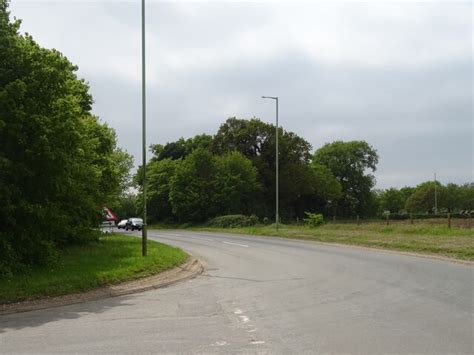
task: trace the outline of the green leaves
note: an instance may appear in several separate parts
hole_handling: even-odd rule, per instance
[[[364,141],[352,141],[348,142],[338,141],[324,145],[324,146],[316,151],[313,157],[313,162],[319,164],[323,165],[330,169],[332,173],[340,183],[342,188],[342,195],[337,207],[338,213],[344,216],[352,216],[356,215],[365,216],[370,215],[374,210],[374,200],[371,191],[375,184],[375,177],[366,171],[372,170],[374,172],[379,159],[376,150]]]
[[[62,245],[85,242],[96,237],[90,229],[99,225],[96,210],[106,203],[114,202],[127,182],[127,175],[132,163],[129,154],[116,148],[115,132],[91,114],[92,97],[88,92],[88,85],[76,75],[77,67],[71,63],[58,51],[41,48],[29,35],[22,36],[18,32],[18,22],[10,22],[6,1],[0,0],[0,191],[2,198],[0,209],[2,220],[0,227],[0,274],[11,272],[16,268],[48,262]]]

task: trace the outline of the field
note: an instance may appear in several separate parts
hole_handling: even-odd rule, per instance
[[[49,267],[36,269],[24,274],[0,279],[0,304],[60,295],[77,292],[147,276],[153,275],[182,263],[188,258],[187,254],[180,249],[152,241],[148,242],[148,255],[145,259],[141,255],[141,239],[115,235],[101,237],[98,243],[87,246],[70,248],[64,251],[57,263]]]
[[[391,221],[388,226],[384,221],[366,222],[358,224],[353,222],[330,222],[318,227],[312,228],[302,225],[281,225],[278,233],[274,225],[267,226],[261,225],[250,227],[226,228],[214,228],[202,226],[195,226],[190,228],[201,231],[220,231],[234,233],[302,239],[324,242],[354,245],[411,252],[443,256],[463,260],[474,260],[474,229],[467,227],[466,220],[452,221],[452,228],[448,228],[445,220],[415,220],[413,225],[408,221]]]

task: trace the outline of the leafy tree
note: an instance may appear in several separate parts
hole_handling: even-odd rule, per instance
[[[338,213],[344,216],[352,216],[357,214],[361,216],[365,216],[370,215],[375,201],[371,191],[375,184],[375,177],[366,171],[370,170],[375,172],[378,161],[378,156],[376,150],[365,141],[352,141],[348,142],[338,141],[326,144],[316,151],[313,157],[314,162],[328,167],[341,185],[342,189],[342,195],[337,205]]]
[[[249,215],[255,213],[255,208],[256,194],[259,189],[256,178],[257,172],[251,161],[246,158],[240,152],[231,152],[216,158],[216,195],[214,198],[219,207],[219,214],[224,215],[239,214],[245,214]]]
[[[177,166],[176,171],[171,181],[169,198],[171,203],[173,212],[180,221],[204,221],[217,213],[215,197],[216,189],[215,185],[216,167],[215,157],[209,151],[202,148],[198,148],[191,153],[182,163]]]
[[[462,210],[474,210],[474,183],[467,183],[461,186],[460,200],[460,203],[459,208]]]
[[[418,185],[416,189],[412,195],[407,199],[406,204],[406,210],[410,212],[421,213],[433,213],[435,209],[435,182],[429,181]],[[438,204],[438,212],[445,206],[445,187],[438,182],[437,181],[436,185]]]
[[[405,208],[406,198],[402,191],[395,188],[390,188],[383,192],[380,196],[380,207],[382,211],[389,211],[392,213],[398,213]]]
[[[319,212],[323,212],[327,215],[334,215],[334,203],[337,203],[342,194],[342,190],[341,185],[329,169],[326,166],[311,162],[311,169],[313,177],[313,181],[310,185],[314,188],[308,202],[305,207],[305,211],[309,210]]]
[[[92,98],[88,91],[88,85],[76,76],[77,67],[71,63],[58,51],[41,48],[30,35],[19,35],[19,21],[10,22],[7,1],[0,0],[0,194],[2,198],[0,213],[2,220],[0,227],[0,274],[10,273],[24,266],[43,264],[54,259],[59,247],[73,243],[81,243],[97,238],[92,228],[97,226],[100,220],[98,210],[117,195],[127,172],[127,155],[116,148],[115,133],[91,114]]]
[[[169,198],[170,194],[171,184],[172,179],[178,167],[183,162],[179,160],[168,159],[154,161],[150,162],[147,173],[147,179],[148,183],[147,190],[147,209],[149,213],[149,217],[150,221],[154,221],[173,220],[172,206]]]
[[[211,144],[211,148],[214,153],[221,155],[227,152],[236,150],[252,161],[258,172],[257,178],[260,186],[262,186],[260,201],[258,209],[260,215],[270,215],[274,214],[275,198],[275,167],[276,163],[275,154],[275,130],[275,126],[256,119],[246,120],[234,118],[229,118],[220,127]],[[303,217],[303,206],[304,200],[313,190],[310,170],[307,165],[309,161],[311,145],[306,141],[292,132],[287,132],[279,128],[279,176],[280,210],[282,216],[294,216],[297,212]]]
[[[111,206],[113,210],[120,220],[125,219],[132,217],[138,216],[138,195],[134,193],[130,192],[125,192],[120,195],[115,203]]]
[[[193,151],[198,148],[208,149],[212,142],[212,136],[203,134],[187,139],[181,138],[174,142],[169,142],[163,146],[159,144],[155,144],[151,146],[151,150],[154,155],[154,159],[158,160],[169,159],[175,160],[184,158],[188,155]]]

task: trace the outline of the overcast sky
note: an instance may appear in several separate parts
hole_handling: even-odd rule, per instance
[[[204,133],[213,134],[227,117],[249,118],[256,117],[269,122],[274,121],[274,105],[272,101],[260,99],[261,95],[280,96],[280,125],[304,137],[316,149],[333,140],[366,140],[378,150],[380,161],[376,174],[378,188],[401,187],[432,179],[435,171],[442,182],[473,182],[474,171],[473,148],[473,6],[471,2],[298,2],[161,2],[147,0],[147,51],[148,143],[163,143]],[[11,15],[23,20],[21,31],[30,33],[41,46],[58,49],[79,67],[79,76],[88,80],[95,102],[93,111],[116,130],[120,146],[133,155],[138,165],[141,160],[141,92],[140,1],[11,1]]]

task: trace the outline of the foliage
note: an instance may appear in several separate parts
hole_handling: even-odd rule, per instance
[[[116,199],[121,189],[127,182],[128,169],[131,164],[130,155],[116,148],[116,139],[114,131],[91,114],[92,98],[88,92],[88,85],[76,76],[77,67],[71,63],[58,51],[41,48],[29,35],[19,35],[19,21],[10,22],[7,1],[1,0],[0,5],[0,192],[1,197],[0,212],[2,219],[0,226],[0,274],[8,274],[26,266],[44,264],[56,259],[58,247],[97,239],[97,235],[91,230],[99,224],[98,208]]]
[[[212,227],[227,228],[231,228],[251,226],[258,224],[258,217],[254,215],[249,216],[238,214],[235,215],[227,215],[215,217],[207,222],[207,225]]]
[[[133,193],[129,192],[127,193],[123,193],[111,207],[119,219],[120,220],[129,218],[134,217],[139,215],[138,208],[138,196]]]
[[[274,125],[263,122],[257,119],[246,120],[234,118],[229,118],[221,125],[212,142],[211,148],[214,153],[221,155],[227,152],[236,150],[249,159],[257,170],[257,181],[262,188],[259,195],[256,208],[259,214],[263,216],[273,213],[275,204],[275,172],[276,159],[275,155],[276,129]],[[288,217],[298,215],[302,216],[303,212],[310,197],[314,192],[314,178],[308,165],[310,155],[311,145],[305,140],[294,133],[285,131],[279,128],[279,189],[281,216]]]
[[[305,212],[305,215],[308,217],[304,219],[304,220],[307,225],[311,227],[317,227],[323,224],[324,224],[324,219],[322,214],[317,214],[309,212]]]
[[[198,148],[177,166],[176,171],[171,180],[169,197],[172,207],[173,212],[177,217],[180,222],[189,221],[204,221],[210,217],[215,216],[218,210],[216,204],[215,195],[216,189],[215,185],[216,167],[215,157],[206,149]]]
[[[212,141],[212,136],[206,134],[202,134],[188,139],[181,138],[177,141],[173,142],[169,142],[163,146],[159,144],[155,144],[151,146],[152,153],[155,155],[153,159],[158,160],[170,159],[175,160],[184,158],[196,149],[201,148],[205,149],[209,149]]]
[[[394,188],[390,188],[381,193],[380,197],[379,195],[380,209],[382,211],[389,211],[392,213],[397,213],[404,209],[406,201],[406,198],[401,190]]]
[[[378,156],[376,150],[365,141],[352,141],[348,142],[338,141],[324,145],[324,146],[316,151],[313,157],[313,162],[325,166],[330,169],[332,173],[342,186],[342,195],[337,204],[337,214],[344,216],[352,216],[356,215],[365,216],[369,215],[374,208],[373,206],[374,200],[371,191],[375,184],[375,177],[366,171],[370,170],[375,172],[378,161]]]
[[[171,189],[171,181],[178,167],[183,162],[180,160],[172,160],[168,158],[163,160],[155,160],[150,162],[147,173],[147,179],[148,183],[147,188],[147,206],[149,221],[153,222],[158,221],[169,221],[174,219],[171,202],[169,198]]]
[[[216,170],[215,183],[216,193],[214,198],[219,209],[219,213],[230,214],[242,213],[247,214],[254,212],[254,207],[256,199],[256,194],[260,187],[257,185],[257,172],[250,161],[238,152],[230,152],[216,158]]]

